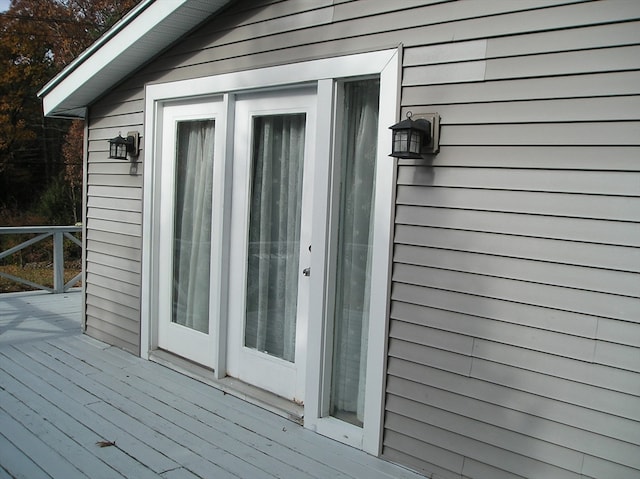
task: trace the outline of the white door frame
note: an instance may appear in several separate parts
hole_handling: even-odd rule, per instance
[[[141,356],[146,359],[157,343],[152,319],[157,311],[157,248],[158,226],[157,207],[160,167],[156,162],[158,147],[157,125],[162,123],[162,106],[165,102],[188,99],[176,92],[189,92],[188,98],[219,95],[224,100],[227,116],[226,125],[233,124],[233,93],[310,83],[317,85],[318,101],[315,157],[329,159],[331,155],[335,79],[372,75],[380,75],[380,97],[376,176],[375,217],[369,333],[364,428],[356,428],[330,417],[322,417],[320,397],[326,372],[322,372],[325,298],[320,294],[310,295],[310,311],[315,317],[309,317],[305,403],[305,426],[378,456],[381,448],[389,296],[393,210],[393,198],[395,187],[396,161],[386,156],[391,144],[388,127],[398,119],[400,83],[400,49],[392,49],[318,60],[146,86],[145,96],[144,169],[142,248],[141,321]],[[325,277],[327,242],[325,235],[315,235],[311,265],[311,291]],[[329,162],[316,161],[316,165],[325,164],[326,168],[317,167],[314,176],[314,198],[327,197],[330,181]],[[220,320],[226,313],[226,291],[219,291],[221,299],[213,326],[217,338],[226,338],[225,322]],[[325,232],[328,224],[328,205],[322,201],[314,201],[314,225]],[[219,176],[230,185],[230,128],[226,127],[224,159],[219,166],[224,170]],[[219,340],[216,348],[214,366],[217,375],[225,376],[225,341]],[[217,204],[226,212],[230,211],[230,187],[217,191]],[[228,250],[228,234],[219,239],[219,255]],[[228,264],[221,260],[218,274],[221,280],[228,274]],[[220,231],[228,231],[229,214],[220,218]]]

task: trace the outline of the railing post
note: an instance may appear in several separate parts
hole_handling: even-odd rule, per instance
[[[64,292],[64,263],[63,240],[64,233],[61,231],[56,231],[53,235],[53,265],[54,293],[60,293]]]

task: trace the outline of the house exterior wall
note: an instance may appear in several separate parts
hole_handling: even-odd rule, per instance
[[[640,3],[633,1],[574,2],[545,0],[433,2],[362,0],[342,1],[237,2],[93,105],[89,111],[86,289],[86,329],[90,335],[139,354],[141,229],[143,152],[133,175],[128,162],[108,159],[108,139],[131,130],[143,131],[144,85],[403,45],[401,114],[437,111],[441,116],[441,150],[430,162],[400,160],[398,170],[387,371],[387,389],[382,456],[438,478],[552,477],[557,478],[626,478],[640,475],[640,279]]]
[[[142,169],[144,162],[144,151],[140,152],[137,171],[132,171],[131,164],[127,161],[109,159],[109,139],[130,131],[142,131],[142,101],[135,98],[128,102],[121,93],[109,94],[103,101],[89,108],[87,121],[88,127],[87,193],[86,204],[86,234],[85,327],[87,334],[139,355],[141,273]]]

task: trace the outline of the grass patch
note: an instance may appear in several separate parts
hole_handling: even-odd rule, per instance
[[[54,240],[51,235],[34,243],[20,249],[7,257],[0,259],[0,272],[34,283],[42,285],[49,288],[53,288],[54,274],[53,262],[54,254]],[[65,284],[74,278],[81,270],[81,262],[82,252],[80,247],[68,238],[64,237],[62,244],[62,255],[64,259],[64,280]],[[24,245],[24,243],[35,238],[39,233],[7,233],[0,236],[0,252],[4,252]],[[0,293],[27,291],[31,291],[39,289],[0,276]],[[80,238],[80,233],[73,233],[76,238]],[[80,280],[78,282],[75,286],[81,286]]]
[[[28,263],[23,266],[13,264],[0,266],[0,272],[8,274],[36,283],[53,288],[53,264],[46,262],[40,263]],[[4,277],[0,277],[0,293],[27,291],[37,290],[36,289],[26,285],[12,281]],[[64,279],[65,284],[82,271],[81,270],[80,261],[73,261],[65,263]],[[80,286],[81,282],[79,280],[75,286]]]

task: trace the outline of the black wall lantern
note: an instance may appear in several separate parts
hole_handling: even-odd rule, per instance
[[[438,142],[439,130],[439,114],[430,114],[420,115],[420,118],[413,120],[413,116],[411,112],[407,112],[407,118],[400,122],[389,127],[392,131],[392,153],[388,156],[404,159],[422,159],[424,154],[436,154],[439,148]]]
[[[127,160],[127,155],[133,158],[139,156],[139,134],[136,132],[128,132],[126,138],[123,138],[120,134],[116,137],[109,140],[110,149],[109,150],[109,159],[116,159]]]

